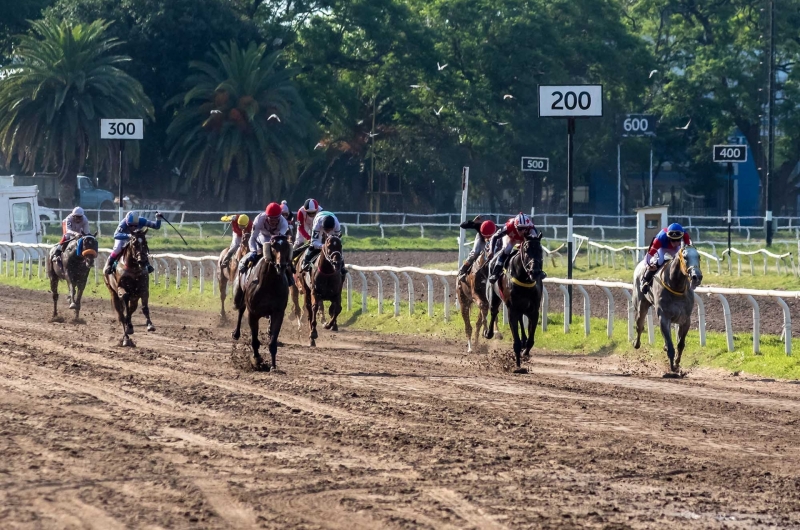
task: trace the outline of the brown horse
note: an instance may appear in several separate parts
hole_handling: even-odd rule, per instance
[[[234,254],[227,267],[223,267],[222,263],[228,252],[228,248],[221,251],[217,266],[217,277],[219,286],[221,306],[220,317],[221,322],[226,323],[228,319],[225,310],[225,302],[227,295],[227,287],[230,282],[233,286],[237,278],[238,274],[238,265],[240,261],[249,251],[248,245],[251,233],[247,232],[242,235],[242,240],[240,246]]]
[[[472,336],[473,328],[470,321],[470,312],[473,304],[478,305],[478,313],[476,321],[474,338],[477,350],[482,328],[486,326],[489,307],[489,302],[486,296],[486,284],[488,277],[488,261],[484,250],[475,262],[468,273],[458,281],[457,292],[461,313],[465,326],[465,332],[468,343],[468,353],[472,351]],[[503,339],[498,326],[495,330],[495,336],[499,339]]]
[[[342,273],[343,260],[341,239],[335,235],[327,236],[321,252],[312,263],[312,271],[304,273],[298,272],[296,279],[298,290],[304,293],[304,305],[310,328],[310,346],[316,346],[317,332],[317,314],[325,300],[330,302],[329,313],[331,320],[323,326],[333,331],[338,331],[338,324],[337,319],[342,309],[341,296],[344,281]]]
[[[240,276],[235,284],[233,305],[238,311],[237,325],[232,334],[233,340],[238,340],[241,332],[241,323],[244,310],[247,309],[253,350],[253,355],[250,361],[255,370],[276,370],[276,358],[279,334],[282,326],[289,295],[289,278],[287,274],[291,260],[291,246],[285,236],[277,236],[263,246],[263,256],[254,267]],[[269,318],[269,350],[271,357],[271,365],[264,365],[259,350],[261,344],[258,338],[260,318]]]
[[[53,253],[57,247],[53,247],[46,263],[46,269],[47,275],[50,280],[50,285],[54,306],[52,320],[58,320],[57,306],[58,300],[58,285],[61,280],[67,281],[69,308],[75,311],[74,320],[78,321],[80,317],[81,300],[89,274],[94,265],[94,261],[98,253],[98,243],[95,236],[90,234],[70,241],[61,256],[59,264],[53,261]]]
[[[146,238],[147,228],[132,233],[133,237],[123,250],[112,273],[104,276],[105,283],[110,292],[113,306],[118,316],[118,320],[123,327],[123,333],[122,346],[136,346],[129,336],[135,332],[130,319],[141,299],[142,311],[146,319],[147,332],[154,332],[155,328],[150,318],[149,305],[149,277],[145,268],[149,250]]]

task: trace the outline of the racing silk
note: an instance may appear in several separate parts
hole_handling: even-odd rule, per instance
[[[274,237],[281,236],[285,236],[289,228],[288,223],[285,218],[281,215],[274,231],[269,225],[266,213],[262,212],[257,216],[253,222],[253,230],[249,242],[249,247],[252,252],[258,252],[262,244],[268,242]]]
[[[511,245],[511,246],[523,243],[524,239],[519,233],[513,223],[514,219],[512,218],[505,223],[504,226],[493,235],[490,242],[490,249],[494,250],[498,240],[507,237]],[[538,229],[534,228],[532,232],[536,233]]]
[[[86,216],[82,216],[80,222],[73,215],[69,215],[64,220],[64,235],[67,237],[80,237],[90,233],[90,227],[89,222]]]
[[[231,222],[231,228],[233,232],[239,236],[241,236],[245,233],[252,233],[253,227],[253,220],[250,220],[246,228],[243,230],[239,227],[238,222],[239,215],[233,215]]]
[[[322,238],[323,232],[326,236],[332,234],[341,237],[341,227],[339,222],[335,215],[330,212],[320,211],[314,219],[312,231],[312,244],[314,248],[321,249],[323,245]],[[323,227],[323,222],[326,217],[332,217],[335,222],[333,229],[329,230],[325,230]]]
[[[161,225],[161,219],[157,219],[156,221],[150,221],[143,217],[139,217],[137,226],[135,227],[129,226],[124,219],[119,224],[114,233],[114,239],[124,241],[129,239],[129,235],[135,230],[147,227],[147,228],[160,229]]]
[[[688,246],[692,244],[691,239],[688,233],[684,232],[682,240],[671,240],[667,235],[667,228],[664,228],[654,239],[648,251],[649,256],[654,257],[662,249],[666,251],[674,251],[680,248],[682,243]]]
[[[314,219],[320,216],[321,211],[317,213],[316,217],[310,217],[303,206],[297,210],[296,219],[298,226],[298,230],[305,240],[311,240],[311,233],[313,229]]]

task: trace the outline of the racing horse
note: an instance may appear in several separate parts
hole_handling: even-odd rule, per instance
[[[105,283],[110,292],[113,306],[118,316],[118,320],[123,327],[123,333],[122,346],[136,346],[129,336],[135,332],[131,322],[132,316],[141,300],[141,309],[146,319],[146,328],[148,332],[152,332],[156,329],[151,320],[149,309],[149,277],[145,267],[146,262],[149,252],[146,236],[148,228],[133,231],[127,244],[124,248],[111,274],[103,276]]]
[[[475,327],[475,343],[477,348],[481,330],[486,325],[489,308],[489,302],[486,296],[486,285],[488,277],[488,260],[486,256],[487,249],[485,248],[468,273],[458,282],[457,293],[462,317],[464,321],[467,340],[468,352],[472,352],[472,334],[473,330],[470,320],[470,312],[473,304],[477,305],[478,311]],[[503,339],[499,329],[495,329],[494,333],[498,339]]]
[[[525,369],[521,368],[521,353],[527,359],[534,344],[535,329],[538,322],[542,292],[542,283],[543,251],[541,243],[542,234],[526,238],[517,252],[506,261],[504,274],[494,285],[487,282],[486,296],[490,306],[490,319],[483,336],[488,339],[492,338],[500,304],[505,303],[508,310],[508,318],[513,340],[516,365],[515,373],[527,373]],[[528,317],[528,327],[527,332],[522,325],[522,316]]]
[[[338,324],[337,319],[342,309],[341,294],[344,281],[342,273],[343,261],[341,238],[334,235],[329,235],[324,242],[322,250],[312,263],[312,268],[310,272],[299,272],[296,276],[296,283],[298,290],[304,294],[304,305],[310,328],[310,346],[316,346],[317,332],[317,313],[322,308],[324,301],[330,301],[329,314],[331,320],[324,325],[325,329],[338,331]]]
[[[277,370],[276,359],[279,335],[282,325],[289,296],[289,277],[287,273],[290,269],[292,247],[285,236],[278,236],[263,244],[263,257],[246,273],[240,274],[235,284],[233,305],[238,311],[237,324],[232,336],[235,341],[240,338],[242,316],[247,308],[253,354],[250,360],[251,366],[256,370]],[[261,344],[258,338],[260,318],[269,318],[269,342],[268,347],[272,363],[265,365],[259,351]]]
[[[693,246],[682,246],[676,256],[661,267],[654,277],[650,291],[646,295],[641,292],[643,277],[647,267],[644,261],[639,263],[634,272],[634,309],[636,317],[636,337],[632,344],[637,350],[641,345],[641,337],[650,307],[654,308],[665,343],[664,349],[669,359],[671,374],[679,374],[681,357],[685,347],[685,339],[690,327],[694,301],[694,289],[700,285],[703,277],[700,267],[700,256]],[[678,324],[678,342],[676,352],[671,333],[671,324]]]
[[[75,311],[74,320],[79,321],[80,315],[81,301],[89,273],[94,265],[94,261],[98,254],[98,243],[95,235],[88,234],[82,237],[72,239],[67,245],[57,263],[53,261],[53,256],[57,246],[51,249],[46,265],[47,276],[50,281],[50,289],[53,300],[53,320],[58,319],[58,283],[63,280],[67,282],[69,308]]]
[[[243,256],[249,252],[248,244],[251,234],[249,231],[242,234],[242,241],[239,247],[231,259],[227,267],[222,267],[222,262],[227,254],[228,248],[222,250],[218,261],[217,276],[219,286],[221,306],[220,315],[220,319],[222,323],[227,323],[227,316],[225,310],[225,302],[227,295],[227,287],[230,282],[232,286],[237,279],[238,271],[238,265]]]

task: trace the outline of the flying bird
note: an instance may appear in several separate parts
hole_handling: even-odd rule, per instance
[[[441,65],[437,62],[437,65],[438,71],[441,71],[445,69],[448,65],[448,63]]]
[[[416,85],[410,85],[411,88],[415,89],[422,88],[426,90],[431,90],[425,85],[420,85],[414,84]]]
[[[321,147],[325,147],[324,146],[321,142],[319,144],[318,142],[314,148],[314,150],[316,150]]]
[[[440,115],[444,107],[444,105],[437,110],[434,111],[435,115],[438,116]]]
[[[210,110],[210,114],[214,115],[218,114],[222,114],[223,113],[219,110],[214,109],[216,110]]]
[[[496,124],[500,126],[504,126],[508,124],[510,122],[495,122]]]
[[[279,117],[275,114],[273,114],[268,117],[268,121],[275,119],[280,123],[281,121]]]
[[[682,127],[676,127],[676,130],[687,130],[689,127],[692,121],[692,119],[690,118],[686,125]]]
[[[658,71],[659,70],[653,69],[649,74],[648,79],[652,78]]]
[[[514,99],[514,96],[510,94],[507,94],[503,96],[504,101],[505,100],[510,99]]]
[[[379,135],[381,133],[374,133],[370,132],[369,134],[368,132],[368,136],[371,138],[373,138]]]

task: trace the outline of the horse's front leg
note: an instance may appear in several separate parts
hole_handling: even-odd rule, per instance
[[[148,332],[155,332],[156,329],[151,320],[149,306],[149,289],[145,289],[141,297],[141,303],[142,305],[141,310],[146,319],[146,328]]]
[[[131,321],[131,296],[125,289],[119,288],[118,293],[121,302],[123,313],[123,324],[125,327],[125,331],[126,335],[134,334],[134,330]]]
[[[341,291],[336,298],[335,302],[331,304],[330,311],[330,315],[332,318],[330,329],[335,332],[338,332],[338,317],[343,309],[341,297]]]
[[[513,339],[513,348],[515,356],[516,368],[519,369],[521,365],[521,359],[522,341],[520,337],[519,328],[522,323],[521,314],[516,311],[516,310],[509,307],[508,310],[509,324]]]
[[[498,296],[491,292],[487,297],[489,301],[489,323],[485,328],[483,334],[484,338],[489,339],[493,338],[494,334],[495,324],[497,320],[497,316],[499,311],[499,307],[502,302]]]
[[[665,342],[665,348],[670,364],[670,369],[673,373],[677,371],[677,366],[675,362],[675,349],[671,333],[671,321],[665,314],[663,311],[659,310],[658,314],[661,332]]]
[[[221,269],[218,278],[219,289],[221,306],[220,313],[220,321],[223,323],[227,322],[227,316],[225,310],[225,302],[227,295],[227,279],[223,271]]]
[[[465,333],[467,340],[467,351],[468,353],[472,352],[472,326],[470,320],[470,314],[471,302],[467,296],[463,292],[461,286],[464,283],[460,283],[458,289],[458,295],[461,315],[464,322],[465,329]],[[476,333],[478,332],[480,328],[477,328]]]
[[[73,298],[73,303],[75,312],[74,319],[76,321],[80,320],[80,312],[81,306],[82,296],[84,292],[86,284],[86,278],[81,279],[83,280],[78,281],[75,287],[75,294]]]
[[[534,311],[528,315],[528,327],[527,340],[523,354],[524,358],[529,359],[530,357],[530,353],[535,342],[535,330],[538,322],[539,316],[539,310],[538,308]]]
[[[249,312],[248,315],[249,326],[251,331],[251,345],[253,350],[253,354],[250,360],[252,367],[256,370],[260,370],[264,369],[263,360],[259,353],[259,349],[261,344],[258,338],[259,324],[260,317],[253,312]],[[269,371],[269,366],[267,365],[265,370]]]
[[[316,346],[315,340],[318,336],[316,328],[316,312],[317,310],[316,301],[312,302],[313,296],[309,289],[307,289],[304,296],[304,302],[310,333],[309,338],[311,347]]]
[[[270,322],[269,333],[270,335],[269,350],[271,358],[271,366],[272,370],[277,370],[276,360],[278,345],[278,338],[282,325],[284,319],[285,311],[274,311],[270,318]]]
[[[69,305],[69,309],[75,310],[76,306],[76,287],[75,283],[71,281],[68,273],[67,278],[68,295]]]
[[[675,370],[679,371],[683,352],[685,347],[685,340],[687,335],[689,331],[691,322],[689,317],[686,317],[684,322],[681,323],[678,329],[678,340],[676,357],[675,362]]]
[[[52,318],[55,319],[58,317],[57,306],[59,296],[58,293],[58,288],[59,278],[54,274],[50,279],[50,289],[52,294],[53,306],[53,313]]]
[[[641,334],[643,333],[649,308],[649,304],[641,300],[634,302],[634,306],[636,318],[636,337],[633,342],[633,346],[635,349],[639,349],[641,345]]]

